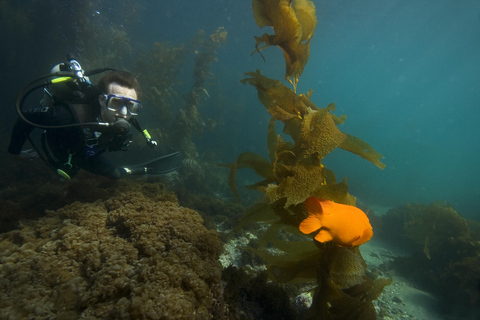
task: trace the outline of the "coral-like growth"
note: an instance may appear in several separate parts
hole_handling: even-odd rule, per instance
[[[25,219],[36,219],[45,215],[45,210],[56,210],[75,201],[88,202],[94,202],[98,200],[105,200],[121,192],[140,192],[146,196],[157,201],[177,201],[176,195],[170,190],[166,189],[165,185],[160,182],[162,178],[149,176],[139,177],[134,180],[120,179],[114,180],[101,176],[97,176],[85,171],[81,171],[75,180],[65,181],[61,184],[58,183],[58,177],[44,167],[44,163],[31,163],[15,167],[13,171],[14,164],[9,164],[0,169],[0,199],[1,215],[0,232],[5,232],[18,228],[18,221]]]
[[[303,72],[305,66],[309,59],[310,49],[309,45],[314,33],[317,22],[315,11],[315,6],[311,0],[296,0],[292,2],[291,0],[253,0],[252,5],[255,21],[260,28],[267,26],[273,27],[275,35],[264,34],[260,37],[256,37],[256,47],[257,51],[261,50],[269,46],[279,46],[283,51],[286,64],[286,71],[285,78],[291,82],[295,89],[299,78]],[[263,42],[264,46],[260,46]]]
[[[219,287],[221,268],[218,258],[222,245],[216,232],[205,229],[202,218],[194,211],[180,207],[176,203],[155,201],[133,192],[90,204],[73,203],[36,221],[23,222],[21,229],[2,234],[0,240],[0,318],[71,319],[85,318],[96,319],[118,318],[127,319],[209,319],[214,302],[221,300]]]

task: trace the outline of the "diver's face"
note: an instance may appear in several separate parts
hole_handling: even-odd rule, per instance
[[[103,121],[110,123],[116,122],[119,119],[124,119],[128,120],[132,116],[128,110],[126,105],[114,111],[109,108],[108,104],[109,102],[107,97],[110,95],[114,95],[120,97],[129,98],[127,99],[137,100],[137,94],[135,90],[130,88],[124,87],[114,82],[108,85],[106,95],[99,95],[99,101],[101,108],[101,117]]]

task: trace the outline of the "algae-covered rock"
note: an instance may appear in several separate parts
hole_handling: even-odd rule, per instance
[[[212,315],[212,305],[220,300],[218,290],[222,270],[218,258],[222,245],[216,232],[207,230],[203,225],[203,220],[197,212],[184,208],[173,202],[152,200],[139,193],[134,192],[87,204],[76,202],[57,211],[51,211],[44,217],[36,221],[23,222],[20,229],[0,235],[0,318],[71,319],[85,318],[94,319],[211,319]]]
[[[477,318],[480,311],[480,296],[479,292],[480,280],[480,243],[476,237],[475,228],[476,223],[470,222],[465,219],[448,203],[438,201],[428,205],[410,204],[392,209],[380,219],[381,226],[379,236],[409,253],[409,255],[397,257],[391,265],[396,271],[414,281],[442,299],[442,306],[447,313],[456,308],[462,311],[458,314],[465,317],[471,313]]]

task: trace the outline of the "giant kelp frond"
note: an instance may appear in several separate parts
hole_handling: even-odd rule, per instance
[[[355,206],[357,200],[352,195],[348,193],[348,189],[347,178],[345,178],[338,184],[334,183],[330,183],[319,186],[313,193],[315,197],[323,199],[329,199],[334,202],[349,205]]]
[[[379,160],[385,158],[381,154],[375,151],[369,144],[362,140],[351,135],[347,135],[347,139],[344,140],[339,147],[344,150],[348,151],[360,156],[365,159],[371,162],[381,169],[384,169],[386,165]]]
[[[278,217],[274,213],[269,200],[265,197],[258,201],[246,211],[242,218],[236,227],[237,231],[247,225],[260,222],[266,222],[273,223],[278,221]]]
[[[343,143],[347,137],[347,135],[340,131],[335,124],[330,112],[326,109],[313,110],[307,107],[298,135],[291,137],[296,141],[295,145],[294,152],[300,156],[310,155],[316,153],[321,160],[337,147]]]
[[[247,83],[256,87],[259,99],[273,118],[285,124],[283,132],[291,136],[295,142],[295,146],[290,150],[299,158],[306,157],[316,153],[321,160],[334,149],[338,147],[356,154],[370,161],[382,169],[386,166],[380,161],[383,157],[364,141],[340,131],[337,126],[345,121],[346,116],[337,117],[331,113],[336,109],[333,103],[322,109],[317,107],[309,98],[311,93],[298,95],[279,81],[264,76],[258,71],[246,73],[249,77],[240,81],[245,84]],[[269,143],[269,155],[273,149]],[[271,123],[268,127],[274,127]],[[270,137],[272,132],[269,128]]]
[[[242,226],[257,221],[263,221],[270,214],[272,218],[270,227],[267,236],[281,229],[276,227],[281,223],[288,225],[292,224],[273,219],[274,215],[285,217],[281,210],[292,210],[296,206],[300,205],[310,196],[331,200],[337,203],[355,206],[356,199],[348,193],[348,186],[346,177],[337,184],[335,174],[322,164],[322,159],[338,147],[356,154],[370,161],[382,169],[385,165],[379,161],[383,157],[364,141],[342,132],[337,127],[345,121],[346,116],[337,117],[331,113],[336,109],[333,103],[322,109],[314,105],[309,98],[312,93],[311,89],[307,94],[297,94],[278,81],[270,79],[264,76],[258,71],[247,73],[249,77],[242,80],[244,84],[248,83],[256,87],[259,99],[272,116],[267,129],[267,140],[269,160],[249,152],[242,153],[234,164],[224,165],[231,168],[230,177],[230,186],[234,194],[238,197],[235,181],[235,176],[237,168],[251,168],[264,179],[247,187],[262,192],[270,202],[271,210],[262,210],[262,215],[247,214],[241,222]],[[275,123],[276,119],[284,123],[284,133],[292,138],[293,142],[286,142],[282,136],[275,133]],[[292,223],[298,226],[300,219]]]
[[[236,170],[239,168],[250,168],[255,170],[256,174],[266,179],[266,183],[273,182],[273,169],[272,165],[269,161],[257,154],[250,152],[245,152],[239,155],[235,163],[231,164],[219,164],[219,166],[231,168],[229,182],[229,186],[232,191],[238,200],[238,193],[236,187],[235,180]]]
[[[278,120],[284,122],[289,119],[294,118],[299,118],[303,117],[304,111],[307,107],[302,98],[303,95],[298,95],[289,88],[285,86],[278,80],[274,80],[262,75],[257,68],[256,72],[250,72],[245,74],[250,77],[240,80],[243,84],[247,83],[256,87],[258,91],[258,97],[269,113]]]
[[[286,197],[285,207],[287,207],[304,202],[311,194],[312,190],[317,189],[324,181],[324,166],[313,164],[307,159],[301,159],[294,164],[294,166],[282,166],[283,170],[283,178],[279,184],[269,184],[265,192],[271,201],[276,201]]]
[[[311,0],[296,0],[292,2],[291,0],[253,0],[252,5],[255,21],[260,28],[267,26],[273,27],[274,31],[274,35],[264,34],[259,37],[255,37],[256,41],[256,50],[258,51],[270,46],[279,46],[283,51],[286,67],[285,79],[292,83],[295,91],[299,79],[309,58],[310,50],[309,45],[317,24],[317,20],[315,12],[315,6]]]
[[[356,154],[370,161],[382,169],[385,165],[379,161],[383,157],[364,141],[340,131],[337,126],[345,121],[346,116],[337,117],[332,114],[336,107],[333,103],[322,109],[315,106],[309,98],[311,92],[298,95],[279,81],[270,79],[264,76],[258,71],[247,73],[249,77],[240,81],[244,84],[248,83],[256,87],[259,99],[272,116],[267,131],[268,152],[270,161],[256,154],[248,152],[242,153],[234,164],[226,165],[231,168],[230,185],[233,193],[238,197],[235,182],[235,173],[238,168],[250,168],[265,179],[249,187],[260,191],[267,195],[272,203],[283,200],[285,208],[302,203],[307,198],[312,195],[345,204],[354,205],[356,200],[348,193],[348,186],[345,180],[338,184],[334,181],[327,181],[327,171],[320,161],[332,151],[338,147]],[[284,123],[284,133],[292,137],[294,143],[284,141],[281,135],[275,135],[275,123],[276,119]],[[330,176],[335,175],[330,171]]]
[[[268,128],[267,131],[267,146],[269,158],[271,162],[275,162],[275,152],[278,140],[277,139],[277,135],[275,131],[275,119],[276,118],[272,117],[269,122]]]
[[[316,277],[316,271],[321,253],[315,246],[312,241],[300,241],[295,243],[297,249],[302,251],[289,251],[282,255],[271,255],[262,250],[250,248],[248,250],[258,255],[265,260],[268,266],[268,274],[270,279],[275,280],[281,283],[291,282],[296,283],[314,282]]]
[[[203,99],[210,96],[206,88],[208,79],[213,78],[213,75],[210,70],[212,63],[217,61],[216,55],[218,54],[217,50],[226,43],[227,35],[227,31],[221,26],[209,36],[205,37],[205,31],[200,30],[195,38],[191,41],[191,46],[199,46],[191,51],[195,53],[193,73],[193,83],[190,91],[182,96],[185,103],[178,114],[169,138],[177,150],[180,147],[184,156],[191,159],[199,158],[196,151],[196,147],[192,140],[194,135],[202,133],[207,126],[199,111]]]

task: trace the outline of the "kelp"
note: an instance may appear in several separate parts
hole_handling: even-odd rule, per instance
[[[313,36],[317,24],[317,20],[315,12],[315,6],[312,1],[308,0],[289,0],[252,0],[252,7],[255,20],[259,27],[269,26],[273,27],[275,33],[272,35],[266,33],[259,37],[255,37],[256,41],[256,48],[257,52],[271,46],[278,46],[283,50],[286,66],[285,78],[293,84],[295,91],[299,79],[309,58],[310,50],[310,41]]]
[[[315,290],[312,307],[310,309],[306,319],[366,319],[376,319],[376,313],[372,301],[376,300],[382,292],[384,287],[391,284],[393,280],[381,278],[374,280],[369,277],[365,274],[366,266],[358,247],[350,248],[339,247],[331,244],[329,245],[323,245],[321,260],[319,269],[317,273],[317,281],[318,285]]]
[[[302,118],[308,104],[313,105],[305,95],[298,95],[293,91],[284,85],[278,80],[271,79],[262,75],[257,68],[256,72],[249,72],[245,74],[250,77],[240,80],[243,84],[247,83],[256,87],[258,91],[258,97],[269,113],[277,119],[283,122],[286,120],[293,118]],[[283,119],[278,112],[284,113],[286,119]],[[303,99],[304,96],[307,100]]]
[[[194,51],[196,55],[193,72],[193,84],[190,91],[182,96],[186,104],[181,108],[176,120],[174,122],[174,129],[176,129],[170,137],[173,144],[181,149],[184,156],[188,158],[198,158],[195,145],[192,139],[193,135],[198,135],[202,133],[207,124],[202,118],[198,110],[202,100],[205,96],[209,96],[206,86],[207,79],[214,76],[210,71],[211,64],[217,60],[216,55],[219,48],[225,44],[227,37],[227,31],[222,27],[220,27],[208,37],[205,37],[205,33],[202,29],[198,34],[194,41],[202,45],[199,49]]]
[[[356,200],[348,193],[348,186],[345,178],[341,183],[337,184],[334,178],[327,182],[327,170],[321,162],[331,151],[338,147],[356,154],[373,163],[380,168],[384,168],[386,164],[381,163],[382,155],[377,152],[367,143],[360,139],[339,131],[338,126],[345,121],[346,116],[336,117],[331,113],[335,110],[335,105],[331,104],[324,108],[319,108],[308,99],[311,93],[298,95],[279,81],[270,79],[264,76],[258,71],[247,73],[249,77],[240,81],[245,84],[250,84],[256,87],[259,99],[272,117],[268,127],[267,139],[270,162],[266,159],[248,152],[240,154],[235,163],[226,166],[231,167],[230,180],[230,186],[234,194],[238,195],[234,181],[236,168],[246,167],[254,169],[264,180],[254,185],[260,191],[267,195],[271,202],[285,200],[284,208],[302,203],[310,196],[329,199],[344,204],[354,205]],[[284,141],[281,135],[275,135],[275,120],[284,122],[284,133],[292,137],[293,143]],[[259,174],[268,166],[268,174]]]
[[[255,86],[258,92],[258,97],[264,106],[274,119],[282,122],[285,124],[283,132],[291,136],[296,143],[295,150],[300,157],[306,155],[318,152],[321,159],[337,147],[356,154],[373,163],[382,169],[385,168],[385,164],[381,163],[383,156],[374,150],[369,144],[362,140],[344,133],[339,130],[336,125],[343,124],[346,119],[345,115],[338,117],[331,113],[336,110],[334,102],[322,109],[317,107],[309,98],[313,92],[310,89],[309,93],[298,95],[279,81],[271,79],[262,75],[257,68],[256,72],[250,72],[245,74],[249,77],[240,81],[244,84],[249,84]],[[271,129],[268,130],[270,135]]]
[[[215,122],[211,119],[205,120],[199,110],[204,99],[209,97],[207,89],[208,79],[213,77],[210,68],[217,59],[217,50],[225,44],[227,37],[227,31],[223,28],[219,28],[209,35],[204,30],[200,30],[189,42],[176,45],[166,42],[155,42],[152,49],[148,52],[137,55],[136,62],[136,68],[139,74],[139,80],[144,90],[142,98],[154,106],[153,110],[156,114],[155,121],[156,129],[150,130],[152,134],[158,140],[164,154],[172,150],[181,150],[183,155],[190,160],[195,160],[198,156],[193,139],[193,135],[200,135],[206,128],[214,126]],[[177,89],[180,83],[178,76],[186,61],[193,56],[194,62],[192,73],[193,82],[190,91],[182,95]],[[184,101],[183,106],[179,108],[177,98],[182,97]]]
[[[269,254],[262,250],[251,248],[247,249],[257,254],[267,262],[270,279],[283,283],[311,283],[315,281],[317,285],[314,291],[312,305],[307,314],[306,319],[376,319],[376,313],[372,301],[376,300],[382,292],[384,287],[392,283],[392,279],[372,279],[366,275],[366,265],[358,247],[348,248],[338,246],[332,243],[321,244],[317,242],[295,241],[283,241],[275,238],[272,242],[274,247],[284,251],[285,255],[275,255]]]
[[[252,168],[263,180],[247,187],[263,192],[264,197],[249,209],[239,223],[237,230],[250,224],[257,223],[268,227],[258,239],[256,247],[246,249],[265,259],[270,279],[280,282],[300,282],[317,281],[312,306],[306,316],[310,319],[375,319],[375,311],[372,302],[392,280],[385,279],[373,280],[365,274],[366,266],[358,247],[344,248],[330,242],[305,241],[306,237],[299,231],[299,223],[308,216],[303,202],[311,196],[349,205],[355,205],[356,199],[348,193],[347,179],[338,182],[334,173],[322,164],[322,160],[337,147],[358,155],[383,169],[385,165],[380,161],[383,157],[364,141],[343,132],[337,127],[345,122],[346,116],[334,116],[335,104],[331,104],[324,108],[319,108],[310,99],[313,89],[304,94],[296,94],[296,85],[309,57],[309,44],[317,23],[313,2],[306,0],[253,0],[252,5],[256,22],[259,27],[272,26],[276,34],[256,37],[257,52],[273,44],[283,50],[287,68],[285,78],[293,84],[294,91],[277,81],[264,76],[259,71],[246,73],[247,77],[240,82],[256,87],[260,101],[272,117],[267,128],[267,143],[268,159],[250,152],[241,153],[233,164],[221,165],[230,168],[230,188],[238,199],[235,181],[236,170],[240,168]],[[284,123],[283,134],[276,134],[275,127],[277,121]],[[276,249],[273,253],[264,249],[268,245]]]
[[[155,127],[148,131],[159,141],[159,147],[165,153],[173,147],[171,136],[173,129],[171,126],[175,117],[175,113],[179,112],[173,108],[175,101],[180,95],[177,91],[179,83],[178,75],[187,60],[189,53],[188,45],[180,44],[176,46],[169,42],[154,42],[151,49],[138,55],[136,61],[136,69],[139,74],[138,78],[142,86],[142,100],[146,101],[151,105],[155,107],[150,109],[156,118]]]
[[[384,169],[386,165],[379,160],[383,158],[383,156],[377,152],[369,145],[365,142],[351,135],[347,135],[347,138],[343,141],[339,147],[340,148],[360,156],[365,159],[373,163],[381,169]]]

